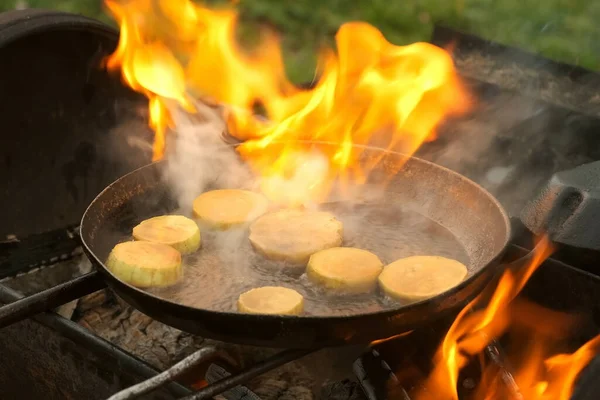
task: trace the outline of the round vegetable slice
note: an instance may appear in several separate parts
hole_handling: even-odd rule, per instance
[[[271,259],[288,261],[305,266],[312,254],[328,248],[340,246],[342,242],[343,224],[328,212],[287,209],[263,215],[251,224],[249,239],[254,248],[266,257]]]
[[[307,276],[313,282],[330,290],[348,293],[362,293],[369,292],[376,288],[377,284],[377,279],[383,268],[383,264],[376,255],[368,251],[356,248],[344,247],[334,247],[314,253],[310,258],[307,267]]]
[[[304,302],[303,296],[294,290],[289,288],[274,286],[264,286],[266,287],[254,288],[240,295],[238,299],[237,305],[240,312],[256,314],[271,314],[294,315],[298,315],[303,312]]]
[[[112,250],[107,260],[106,265],[109,270],[120,279],[125,282],[138,287],[157,287],[170,285],[176,283],[182,274],[181,261],[181,254],[172,247],[164,244],[144,241],[131,241],[118,244]]]
[[[169,245],[183,254],[188,254],[196,251],[200,247],[201,241],[201,234],[196,222],[186,217],[179,215],[165,215],[151,218],[143,221],[133,228],[133,237],[137,240],[147,241]]]
[[[213,229],[219,229],[224,230],[232,227],[236,227],[250,222],[266,212],[268,208],[268,202],[266,198],[259,194],[250,191],[234,189],[224,189],[206,192],[197,197],[193,203],[193,211],[195,216],[204,224]]]
[[[459,284],[466,276],[468,272],[467,267],[458,261],[438,256],[414,256],[398,260],[386,266],[379,277],[379,283],[384,292],[391,297],[400,300],[423,300],[437,295],[446,291]]]

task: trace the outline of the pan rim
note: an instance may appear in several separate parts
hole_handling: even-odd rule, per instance
[[[229,318],[254,320],[258,318],[266,322],[289,322],[302,321],[308,323],[317,323],[321,321],[345,321],[367,317],[385,317],[395,315],[400,311],[426,308],[428,304],[433,304],[460,291],[481,276],[488,268],[497,264],[504,254],[511,240],[512,232],[509,216],[504,208],[496,198],[484,188],[469,178],[445,167],[423,159],[395,151],[372,146],[360,145],[354,145],[358,147],[406,157],[407,161],[413,160],[432,166],[476,186],[489,201],[499,210],[505,225],[505,232],[504,243],[500,251],[483,266],[459,284],[444,292],[429,298],[383,310],[344,315],[289,315],[267,314],[251,314],[228,311],[221,311],[195,307],[171,301],[155,295],[132,285],[116,277],[97,256],[91,249],[82,233],[86,231],[86,220],[91,209],[100,198],[116,184],[129,176],[137,173],[141,170],[160,164],[168,163],[167,159],[155,161],[134,170],[118,178],[98,194],[86,209],[82,217],[80,225],[80,234],[82,244],[88,257],[93,257],[95,262],[102,267],[103,272],[108,274],[121,285],[125,286],[138,296],[151,298],[155,301],[166,303],[171,307],[176,307],[191,313],[207,313],[225,319]],[[336,144],[331,142],[315,141],[301,141],[318,144]],[[238,144],[226,144],[226,146],[237,147]]]

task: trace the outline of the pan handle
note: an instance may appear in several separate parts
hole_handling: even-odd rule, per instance
[[[44,311],[49,310],[79,298],[85,295],[93,293],[106,287],[105,282],[99,272],[94,270],[88,273],[56,286],[27,297],[25,297],[0,307],[0,329],[17,322],[33,316]]]
[[[597,226],[600,215],[600,160],[568,170],[555,173],[535,199],[526,205],[521,214],[521,220],[531,231],[537,234],[547,233],[553,242],[570,246],[595,250],[600,250],[600,237],[597,233]]]

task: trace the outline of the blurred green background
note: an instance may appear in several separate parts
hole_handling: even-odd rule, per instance
[[[331,41],[339,25],[348,20],[363,20],[377,26],[391,42],[401,45],[416,41],[429,39],[434,21],[494,40],[546,55],[548,57],[596,70],[600,70],[600,1],[594,0],[239,0],[239,6],[246,29],[253,29],[253,24],[266,22],[283,33],[288,71],[294,81],[310,79],[313,73],[315,49],[324,42]],[[109,18],[105,12],[101,0],[0,0],[0,10],[29,7],[56,9],[78,13],[109,22]],[[220,0],[212,0],[204,3],[216,3]]]

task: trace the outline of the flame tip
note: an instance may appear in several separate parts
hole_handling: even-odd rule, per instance
[[[156,160],[164,155],[165,135],[170,119],[164,101],[175,100],[186,111],[193,112],[187,92],[215,100],[227,109],[227,122],[231,135],[244,141],[239,150],[259,175],[281,178],[264,180],[262,190],[274,200],[286,202],[279,194],[296,193],[286,201],[311,201],[322,197],[331,188],[332,180],[343,176],[357,179],[353,183],[363,182],[368,170],[359,171],[358,159],[361,152],[352,146],[366,145],[384,130],[393,127],[394,146],[410,155],[425,141],[432,137],[438,123],[455,108],[456,99],[466,97],[459,85],[452,65],[442,62],[445,56],[436,48],[421,44],[401,47],[390,44],[378,29],[364,22],[353,21],[343,24],[336,34],[337,52],[330,48],[323,51],[319,64],[318,79],[312,89],[299,89],[286,78],[278,33],[270,29],[262,28],[260,46],[253,54],[243,53],[234,36],[238,15],[233,7],[212,10],[187,0],[159,1],[157,6],[149,0],[130,0],[126,2],[107,0],[106,5],[121,26],[121,36],[117,50],[106,62],[110,69],[121,68],[124,81],[150,98],[151,127],[157,131],[154,149]],[[309,139],[339,143],[339,148],[326,153],[327,169],[313,163],[303,164],[294,159],[305,150],[300,141]],[[290,164],[302,169],[312,165],[313,171],[297,171],[293,174],[275,170],[273,166],[284,166],[288,170]],[[256,117],[253,106],[261,103],[269,122]],[[290,151],[269,151],[273,143],[283,141]],[[298,186],[292,191],[282,190],[281,184],[288,188]]]

